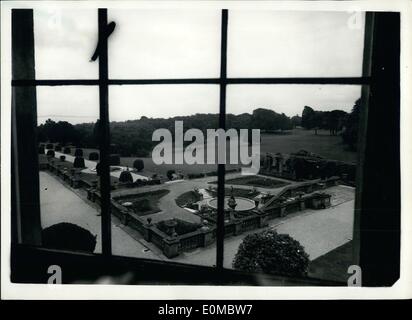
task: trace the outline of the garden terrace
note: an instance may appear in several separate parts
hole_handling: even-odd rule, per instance
[[[140,193],[116,197],[112,199],[124,207],[125,207],[131,210],[136,214],[140,216],[150,215],[161,211],[158,206],[159,202],[159,198],[160,199],[171,191],[165,189],[155,190],[155,191]]]

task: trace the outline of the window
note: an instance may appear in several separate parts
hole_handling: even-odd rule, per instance
[[[35,13],[34,40],[32,26],[33,10],[13,10],[13,78],[17,172],[19,181],[16,194],[17,207],[15,212],[16,242],[39,245],[44,219],[46,201],[38,209],[44,190],[40,173],[40,185],[33,187],[24,175],[32,176],[39,161],[33,147],[37,147],[35,123],[41,124],[49,115],[47,105],[60,100],[50,117],[76,123],[76,116],[86,120],[76,127],[83,135],[68,138],[73,145],[58,145],[58,141],[48,141],[44,146],[44,165],[74,187],[81,186],[80,196],[94,208],[97,214],[72,218],[85,224],[81,226],[98,235],[93,252],[105,257],[120,256],[210,266],[222,274],[229,268],[242,238],[228,238],[232,235],[247,234],[272,226],[266,221],[271,214],[284,226],[278,230],[291,235],[310,248],[309,256],[319,258],[353,239],[354,255],[348,251],[336,253],[338,257],[348,254],[355,265],[359,259],[359,239],[365,226],[359,216],[365,171],[364,138],[360,133],[359,158],[352,153],[329,148],[338,142],[335,136],[357,105],[360,129],[365,130],[370,86],[376,85],[370,74],[371,39],[373,12],[360,15],[362,23],[345,35],[341,30],[346,18],[343,13],[232,12],[227,10],[195,13],[182,11],[128,12],[117,10],[98,9],[97,28],[86,27],[78,21],[90,19],[92,12],[56,14],[77,32],[81,29],[82,39],[63,32],[50,40],[50,34],[40,22],[42,13]],[[238,177],[242,166],[219,164],[184,167],[177,165],[156,165],[149,156],[153,149],[152,133],[158,128],[177,129],[172,124],[182,120],[190,128],[205,130],[209,129],[254,128],[257,122],[266,135],[261,136],[261,173],[252,183],[248,176]],[[340,216],[321,218],[310,226],[304,221],[288,226],[281,218],[288,214],[295,215],[309,206],[313,211],[351,201],[343,210],[350,213],[340,235],[328,233],[333,239],[318,237],[301,238],[297,229],[309,227],[308,232],[318,232],[319,228],[339,227]],[[317,151],[304,150],[300,141],[282,140],[278,137],[295,126],[292,116],[315,104],[320,110],[309,108],[310,124],[300,126],[324,137],[328,142],[311,141]],[[309,274],[308,281],[333,280],[342,285],[342,280],[325,275],[322,270],[330,261],[318,261],[316,272]],[[358,186],[356,191],[344,192],[339,188],[337,197],[321,191],[339,182]],[[316,172],[287,164],[287,160],[306,159]],[[285,23],[303,38],[299,45],[286,35]],[[49,40],[61,54],[46,61]],[[36,101],[37,94],[37,115],[32,111],[24,118],[25,104]],[[173,25],[166,37],[155,21],[165,21]],[[172,133],[175,161],[178,156],[179,133]],[[33,163],[23,168],[22,156],[28,154]],[[71,113],[71,107],[81,103],[90,106]],[[277,123],[272,129],[263,127],[267,118]],[[327,174],[320,173],[320,164],[333,167]],[[320,250],[316,243],[323,240],[332,246]],[[69,40],[72,47],[73,56],[63,53]],[[332,112],[340,107],[347,108],[334,119]],[[337,124],[334,128],[324,124],[331,119]],[[302,60],[307,67],[300,69],[295,66]],[[125,123],[139,134],[131,135]],[[97,41],[98,45],[94,55],[92,43]],[[325,50],[332,42],[336,50]],[[186,141],[181,143],[181,153],[187,146]],[[263,110],[274,105],[280,109]],[[86,62],[93,54],[95,62]],[[34,207],[24,207],[28,203],[35,203]],[[69,163],[69,169],[59,163]],[[228,200],[235,201],[233,209]],[[68,204],[66,209],[76,210]]]

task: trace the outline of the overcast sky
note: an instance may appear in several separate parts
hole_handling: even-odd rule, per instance
[[[363,34],[363,15],[358,15],[355,25],[352,13],[343,12],[230,11],[228,31],[228,77],[239,77],[360,76],[362,68]],[[220,68],[220,11],[158,10],[113,10],[109,9],[109,21],[116,21],[117,27],[109,39],[109,77],[114,78],[196,78],[218,77]],[[85,10],[43,11],[35,9],[34,14],[36,74],[37,79],[96,79],[98,75],[98,62],[88,62],[95,49],[97,34],[97,10]],[[110,115],[111,120],[118,121],[146,117],[167,117],[200,113],[217,113],[219,106],[219,87],[215,85],[159,85],[155,86],[112,86],[109,91]],[[320,110],[342,109],[350,112],[355,100],[360,97],[360,86],[310,85],[234,85],[227,88],[227,112],[239,114],[261,107],[268,108],[291,116],[301,113],[305,104]],[[98,87],[38,87],[38,114],[40,123],[49,118],[77,123],[95,121],[98,116]]]

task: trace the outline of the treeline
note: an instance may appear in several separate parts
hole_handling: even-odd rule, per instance
[[[219,114],[197,114],[189,116],[178,116],[170,118],[149,118],[144,116],[137,120],[129,120],[121,122],[110,122],[111,145],[115,145],[116,152],[124,156],[131,156],[144,157],[150,155],[151,150],[158,142],[152,142],[152,134],[154,130],[161,128],[169,129],[174,135],[175,121],[183,121],[184,129],[196,128],[205,133],[207,129],[217,129],[219,125]],[[65,121],[55,122],[49,119],[43,124],[38,127],[38,138],[40,142],[48,142],[71,143],[80,147],[98,147],[99,140],[99,120],[95,123],[88,123],[73,125]],[[296,124],[300,117],[296,116],[291,119],[284,114],[280,114],[268,109],[258,108],[251,114],[246,113],[238,115],[228,114],[226,118],[226,127],[238,129],[260,129],[266,132],[292,129]]]

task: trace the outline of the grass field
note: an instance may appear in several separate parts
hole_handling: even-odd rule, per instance
[[[318,130],[318,135],[315,135],[313,130],[295,129],[289,134],[280,135],[278,134],[261,134],[261,140],[260,153],[264,154],[267,152],[275,153],[279,152],[285,154],[296,152],[302,149],[318,154],[326,158],[347,162],[356,163],[356,152],[351,151],[343,144],[341,136],[330,136],[328,131],[324,130]],[[153,161],[151,157],[139,158],[144,161],[144,169],[140,174],[150,177],[155,174],[166,176],[167,170],[174,170],[185,174],[194,173],[205,173],[217,170],[217,165],[213,164],[195,164],[191,165],[181,164],[170,164],[156,165]],[[132,167],[135,157],[121,157],[121,165]],[[87,160],[90,152],[97,150],[84,148],[84,156]],[[226,169],[237,168],[241,165],[227,164]],[[74,147],[71,153],[74,154]]]

